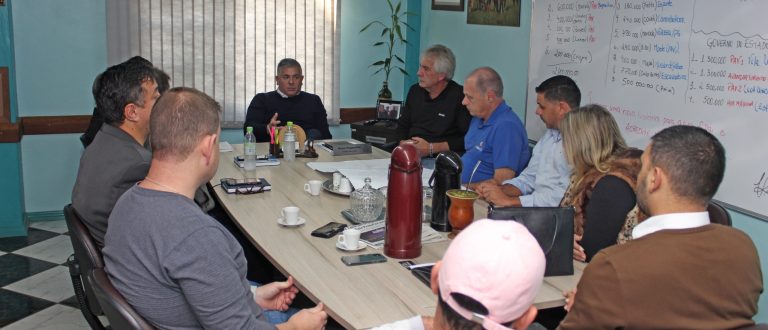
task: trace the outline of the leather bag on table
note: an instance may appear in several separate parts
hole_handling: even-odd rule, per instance
[[[574,209],[570,207],[495,207],[489,205],[488,218],[496,220],[509,220],[516,221],[524,225],[538,241],[546,257],[545,276],[574,275],[573,256]]]

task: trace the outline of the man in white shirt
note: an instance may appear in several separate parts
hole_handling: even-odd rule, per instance
[[[442,260],[434,265],[431,276],[431,288],[438,297],[438,303],[434,318],[419,316],[374,328],[378,330],[413,329],[525,329],[534,321],[538,310],[532,305],[543,280],[545,257],[538,243],[524,226],[516,222],[483,219],[476,221],[460,233],[449,246]]]
[[[580,281],[576,295],[569,297],[570,312],[560,326],[561,329],[736,329],[754,324],[752,317],[757,313],[757,301],[763,289],[762,274],[756,248],[748,236],[739,230],[717,224],[710,224],[707,207],[723,179],[726,159],[724,149],[716,138],[701,128],[690,126],[671,126],[654,135],[642,156],[642,168],[638,176],[637,203],[640,209],[651,217],[634,227],[632,241],[601,250],[587,266]]]

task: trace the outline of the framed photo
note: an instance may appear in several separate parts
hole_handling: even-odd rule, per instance
[[[402,103],[402,101],[384,100],[378,100],[377,105],[377,114],[376,118],[380,120],[396,120],[399,118],[399,114]]]
[[[521,0],[469,0],[467,12],[467,24],[492,25],[503,26],[520,27]]]
[[[464,0],[432,0],[432,5],[431,9],[434,10],[459,11],[464,11]]]

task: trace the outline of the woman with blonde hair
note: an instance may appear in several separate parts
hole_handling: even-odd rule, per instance
[[[610,113],[600,105],[590,104],[568,113],[560,124],[565,157],[572,167],[571,182],[560,205],[575,207],[574,230],[574,259],[587,262],[601,249],[628,240],[632,229],[637,222],[635,187],[638,173],[641,167],[640,158],[641,150],[627,147],[616,122]]]

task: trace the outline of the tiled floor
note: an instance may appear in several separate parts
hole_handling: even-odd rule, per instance
[[[90,329],[78,308],[68,269],[65,264],[67,259],[72,253],[72,247],[68,236],[65,221],[34,222],[30,226],[28,237],[0,238],[0,329]]]

